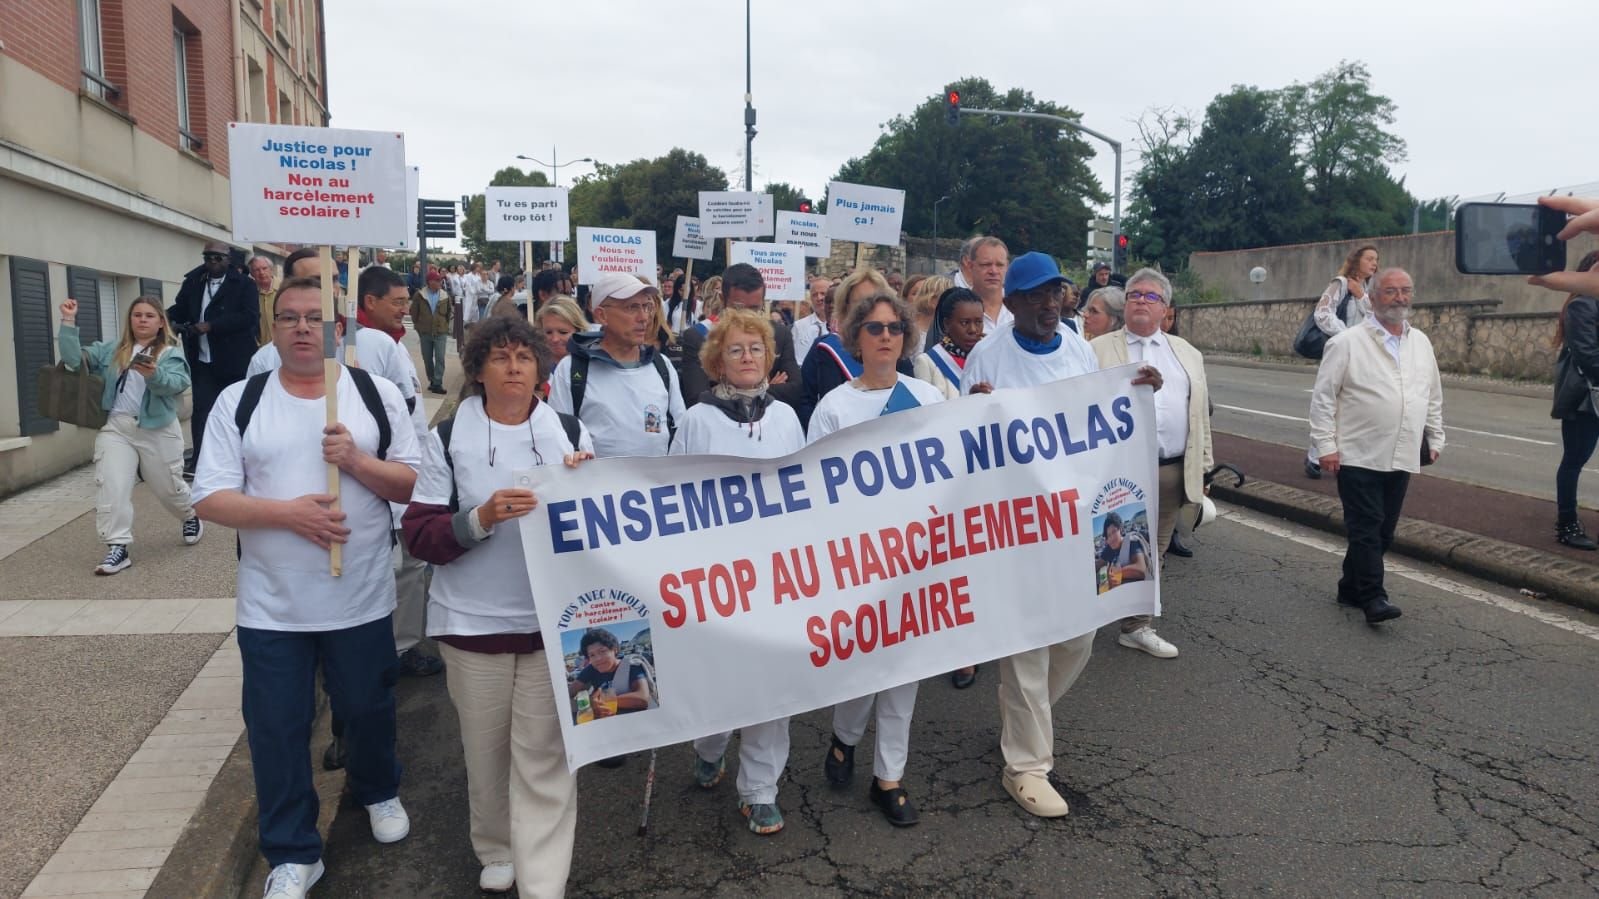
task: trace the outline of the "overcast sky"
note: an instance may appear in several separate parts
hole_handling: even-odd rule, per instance
[[[983,76],[1001,91],[1017,86],[1081,112],[1084,123],[1126,143],[1124,190],[1136,161],[1136,120],[1151,106],[1173,106],[1200,114],[1211,98],[1238,83],[1273,88],[1312,79],[1348,57],[1368,64],[1374,89],[1397,103],[1394,132],[1408,144],[1408,158],[1394,167],[1418,197],[1518,194],[1599,181],[1599,116],[1592,111],[1599,76],[1599,3],[1594,0],[1339,0],[1126,0],[1091,4],[1013,0],[951,3],[940,0],[754,0],[753,99],[759,114],[755,186],[785,180],[817,196],[842,163],[869,150],[884,123],[965,76]],[[610,163],[656,157],[678,145],[701,153],[742,186],[745,4],[730,0],[567,2],[512,0],[389,0],[380,6],[331,0],[325,5],[332,126],[405,131],[409,161],[421,167],[422,196],[449,199],[482,189],[493,172],[526,154],[549,163],[553,146],[563,161],[587,156]],[[1108,147],[1090,165],[1109,192],[1113,167]],[[560,169],[562,184],[591,168],[580,163]]]

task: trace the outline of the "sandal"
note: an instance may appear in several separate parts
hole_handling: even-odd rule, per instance
[[[843,744],[834,734],[831,742],[831,746],[825,758],[824,769],[828,782],[838,787],[846,786],[852,781],[854,768],[854,747]]]
[[[910,800],[907,791],[901,787],[890,789],[883,789],[874,777],[869,793],[870,798],[879,808],[890,823],[897,827],[907,827],[918,823],[919,815]]]

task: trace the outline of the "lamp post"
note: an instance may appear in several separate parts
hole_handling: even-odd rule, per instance
[[[951,199],[950,195],[945,194],[933,203],[933,234],[932,257],[935,270],[935,275],[938,262],[938,245],[937,245],[939,230],[939,205]]]
[[[752,164],[752,146],[756,133],[756,111],[752,105],[751,66],[751,7],[750,0],[746,0],[746,67],[745,120],[746,142],[744,191],[753,191]]]
[[[579,163],[595,163],[591,157],[584,157],[572,160],[566,163],[559,163],[555,145],[552,144],[552,162],[547,164],[530,156],[519,154],[516,158],[520,160],[530,161],[541,166],[547,166],[551,173],[552,186],[558,187],[558,172],[560,168]],[[551,259],[557,263],[563,263],[561,248],[565,242],[551,241]],[[525,242],[524,251],[525,258],[523,267],[525,272],[531,269],[532,255],[531,242]]]

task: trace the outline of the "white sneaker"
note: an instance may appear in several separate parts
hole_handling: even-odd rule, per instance
[[[485,865],[480,873],[479,888],[481,892],[498,894],[510,892],[515,885],[515,876],[513,864],[509,862],[499,862]]]
[[[1152,656],[1165,659],[1176,658],[1179,653],[1177,647],[1159,636],[1152,627],[1144,626],[1133,631],[1121,633],[1118,637],[1118,643],[1122,646],[1140,650]]]
[[[386,844],[400,841],[409,834],[410,822],[407,814],[397,797],[392,799],[365,806],[368,812],[373,836],[378,842]]]
[[[286,863],[275,866],[271,871],[265,885],[264,899],[302,899],[307,896],[310,889],[325,874],[325,865],[319,860],[310,865]]]

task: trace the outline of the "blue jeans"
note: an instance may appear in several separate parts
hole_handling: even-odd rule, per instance
[[[419,335],[419,342],[429,386],[435,388],[442,388],[444,382],[446,369],[445,354],[448,335],[440,334],[436,335]]]
[[[315,711],[317,666],[320,661],[334,715],[344,723],[347,787],[359,805],[368,805],[397,797],[401,771],[396,752],[396,706],[393,689],[400,673],[389,615],[379,620],[343,630],[316,632],[285,632],[238,627],[238,642],[243,664],[243,714],[251,755],[259,808],[258,832],[261,851],[271,866],[287,863],[310,864],[322,857],[322,842],[316,826],[319,804],[312,780],[310,738]]]

